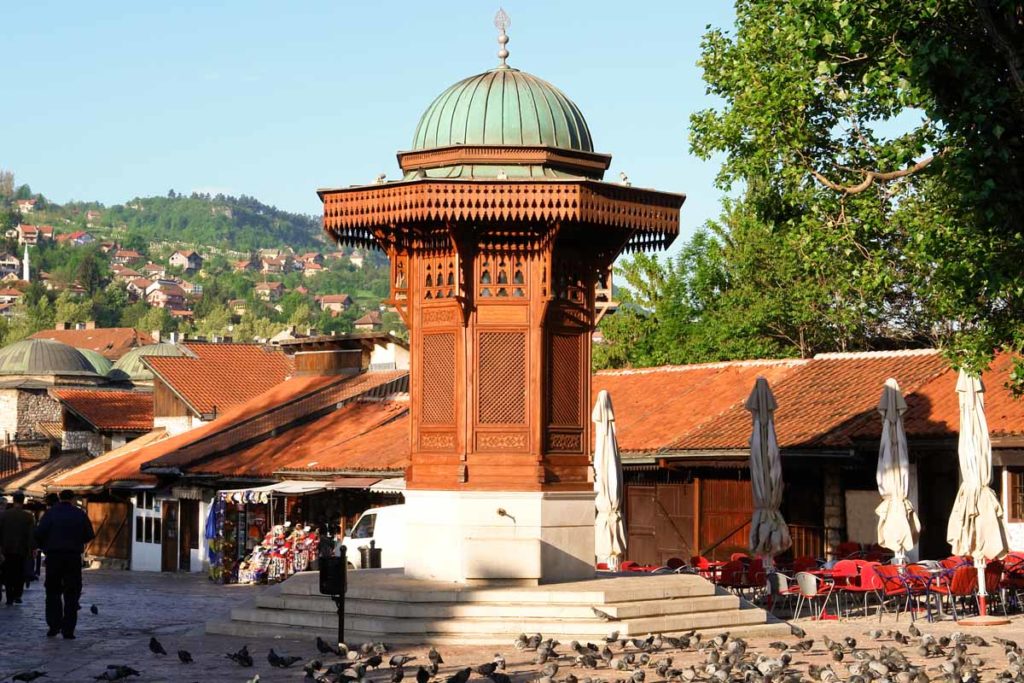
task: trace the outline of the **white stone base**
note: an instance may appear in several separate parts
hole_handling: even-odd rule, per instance
[[[470,583],[513,585],[532,585],[594,578],[594,527],[595,509],[593,492],[473,492],[406,490],[407,534],[405,576],[416,579]]]

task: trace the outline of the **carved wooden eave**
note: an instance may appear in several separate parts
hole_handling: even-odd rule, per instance
[[[476,221],[498,223],[545,223],[558,222],[628,233],[624,251],[659,250],[670,245],[679,232],[679,214],[686,195],[589,180],[481,180],[418,179],[376,185],[317,190],[324,205],[324,229],[341,243],[379,249],[384,238],[395,239],[398,233],[420,224],[425,226],[454,221]]]

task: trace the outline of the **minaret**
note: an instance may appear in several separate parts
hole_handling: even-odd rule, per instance
[[[30,272],[29,251],[29,247],[27,243],[25,246],[23,261],[23,265],[22,280],[26,281],[26,282],[30,281]]]

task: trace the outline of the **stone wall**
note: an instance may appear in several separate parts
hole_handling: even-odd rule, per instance
[[[835,559],[838,546],[843,540],[843,534],[846,527],[845,512],[845,499],[841,477],[841,470],[839,465],[828,465],[823,468],[824,506],[824,545],[827,559]]]
[[[62,431],[61,447],[63,451],[86,451],[91,455],[95,457],[103,453],[103,439],[101,435],[95,432],[89,431]]]
[[[18,391],[13,389],[0,390],[0,437],[4,442],[8,437],[12,438],[17,429],[18,411],[17,407]]]
[[[32,429],[37,429],[40,422],[62,422],[62,412],[60,403],[54,399],[50,398],[45,392],[35,392],[22,390],[17,392],[18,396],[17,403],[17,431],[26,432]]]

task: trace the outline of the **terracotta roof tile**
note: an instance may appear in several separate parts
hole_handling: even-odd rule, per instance
[[[72,469],[90,460],[88,454],[82,453],[70,453],[55,457],[0,481],[0,491],[11,493],[19,490],[36,497],[41,497],[45,494],[46,486],[58,477]]]
[[[146,457],[141,455],[150,446],[168,438],[166,432],[161,428],[152,431],[118,448],[108,452],[52,479],[46,487],[50,490],[59,490],[65,488],[86,489],[106,487],[120,482],[136,484],[140,483],[147,484],[156,483],[156,477],[142,472],[139,467]]]
[[[791,359],[787,360],[741,361],[685,366],[667,366],[648,369],[598,372],[593,377],[591,406],[600,390],[607,390],[611,396],[616,418],[616,427],[621,450],[637,452],[661,450],[667,448],[690,432],[724,412],[741,404],[746,399],[757,376],[764,375],[773,385],[809,361]]]
[[[185,345],[194,357],[145,357],[144,361],[164,383],[170,387],[199,414],[222,413],[229,408],[244,402],[283,382],[292,369],[290,360],[280,351],[253,344],[201,343],[189,342]]]
[[[289,379],[241,405],[236,406],[218,418],[197,428],[178,435],[149,449],[146,467],[154,469],[169,468],[189,470],[225,452],[256,441],[274,433],[280,433],[306,422],[313,416],[331,411],[341,404],[362,396],[376,395],[380,397],[407,390],[408,373],[404,371],[374,371],[352,376],[305,376]]]
[[[120,432],[145,432],[153,429],[153,394],[149,392],[118,390],[67,389],[51,389],[51,395],[58,400],[68,409],[101,431]]]
[[[930,350],[920,351],[820,355],[771,385],[777,402],[776,428],[779,445],[784,448],[812,448],[849,447],[848,429],[856,422],[875,411],[885,379],[895,376],[907,396],[948,370],[946,363],[937,352]],[[741,402],[670,445],[670,450],[746,449],[748,445],[751,418]],[[744,399],[752,386],[752,380],[747,386]],[[718,388],[709,386],[711,393]]]
[[[234,477],[254,476],[269,477],[276,471],[333,473],[351,471],[398,472],[409,463],[409,427],[407,403],[390,401],[355,401],[322,417],[293,427],[272,437],[206,461],[190,469],[191,472]]]
[[[44,330],[31,335],[36,339],[48,339],[58,341],[77,348],[89,349],[99,353],[111,360],[116,360],[133,348],[149,345],[154,343],[149,334],[132,328],[118,327],[120,328],[99,328],[88,330]]]

